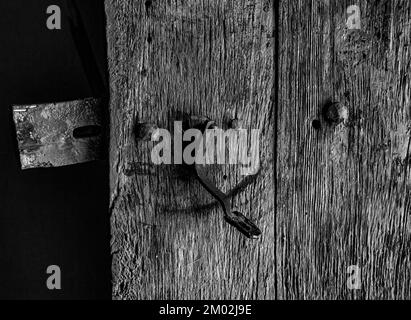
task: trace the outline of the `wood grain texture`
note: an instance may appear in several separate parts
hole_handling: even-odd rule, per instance
[[[356,1],[361,8],[362,27],[359,31],[346,28],[347,8],[356,2],[330,0],[281,1],[280,20],[280,75],[278,145],[277,177],[279,186],[277,216],[278,297],[284,299],[411,299],[411,265],[410,142],[411,6],[411,2],[406,0]],[[349,109],[349,122],[332,127],[322,120],[322,128],[316,131],[312,126],[312,120],[321,119],[322,107],[327,100],[338,101]],[[347,289],[347,267],[357,264],[362,270],[362,288],[356,292]]]
[[[275,295],[274,175],[273,166],[274,127],[272,94],[274,81],[274,37],[273,0],[172,0],[166,1],[106,0],[108,47],[111,101],[111,146],[110,150],[113,275],[113,299],[273,299]],[[151,143],[135,141],[133,132],[136,122],[152,122],[163,128],[171,129],[173,122],[183,113],[210,117],[222,127],[226,126],[226,120],[235,117],[241,118],[246,129],[262,129],[260,150],[262,163],[259,175],[244,181],[236,168],[227,166],[213,170],[214,179],[222,189],[233,195],[233,206],[255,221],[263,231],[263,238],[255,242],[246,239],[223,221],[222,211],[198,183],[189,177],[183,178],[175,166],[153,167],[150,163]]]

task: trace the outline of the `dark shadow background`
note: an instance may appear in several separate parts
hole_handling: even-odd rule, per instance
[[[46,10],[49,5],[58,5],[64,10],[64,0],[0,0],[0,299],[111,299],[111,267],[108,201],[109,197],[108,162],[102,161],[62,168],[21,171],[14,136],[14,127],[11,119],[11,105],[16,104],[26,104],[72,100],[93,96],[62,12],[63,19],[62,30],[49,31],[46,26],[47,17]],[[102,0],[76,0],[83,16],[101,72],[105,74],[106,67],[105,26],[104,4]],[[49,291],[46,286],[47,275],[46,270],[49,265],[59,265],[62,272],[62,291]]]

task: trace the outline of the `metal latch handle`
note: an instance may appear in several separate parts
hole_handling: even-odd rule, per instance
[[[223,192],[217,188],[213,182],[207,177],[206,170],[204,166],[196,163],[194,167],[195,167],[195,174],[197,179],[200,183],[221,205],[223,209],[225,215],[225,219],[229,224],[233,226],[245,236],[251,239],[258,239],[262,233],[260,229],[251,220],[246,217],[240,212],[231,210],[231,203],[228,196]],[[207,124],[206,128],[216,128],[215,124],[211,121]],[[202,140],[201,138],[200,146],[202,145],[202,141],[204,138],[204,133]]]

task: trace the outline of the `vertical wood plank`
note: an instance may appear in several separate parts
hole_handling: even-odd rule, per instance
[[[279,188],[277,214],[278,296],[284,299],[360,299],[410,299],[411,266],[410,169],[410,101],[411,93],[410,82],[411,2],[402,0],[356,1],[361,9],[361,30],[349,30],[346,25],[348,7],[356,2],[330,0],[281,1],[280,20],[280,75],[278,145],[277,179]],[[332,126],[321,120],[321,130],[313,129],[312,120],[321,119],[322,107],[328,101],[338,101],[349,109],[349,120],[344,124]],[[362,290],[349,290],[347,268],[352,265],[358,265],[362,272]]]
[[[274,185],[273,158],[274,128],[272,92],[274,80],[274,59],[273,0],[172,0],[166,1],[106,0],[108,47],[111,100],[111,148],[110,152],[113,271],[113,298],[118,299],[271,299],[275,298],[274,209]],[[233,195],[234,206],[262,227],[263,238],[255,243],[248,240],[224,223],[221,210],[205,192],[203,188],[189,177],[184,179],[176,174],[173,166],[154,167],[150,161],[151,144],[135,140],[133,132],[136,122],[152,122],[163,128],[172,129],[172,120],[182,113],[210,117],[224,128],[226,118],[235,117],[241,118],[246,129],[261,129],[261,169],[258,175],[244,181],[235,168],[224,168],[213,174],[221,188]],[[224,172],[229,177],[226,182],[222,177]]]

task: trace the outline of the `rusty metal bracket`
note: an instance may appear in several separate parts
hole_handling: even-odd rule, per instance
[[[100,98],[89,98],[66,102],[37,104],[12,106],[22,170],[23,169],[65,166],[103,159],[105,155],[104,145],[105,141],[105,107],[106,99],[105,95],[106,87],[104,79],[100,73],[82,17],[76,1],[66,0],[67,18],[70,31],[93,95]]]
[[[90,99],[59,103],[19,106],[13,106],[13,117],[15,125],[22,169],[57,167],[87,162],[104,158],[104,136],[102,110],[99,99],[90,98]]]

